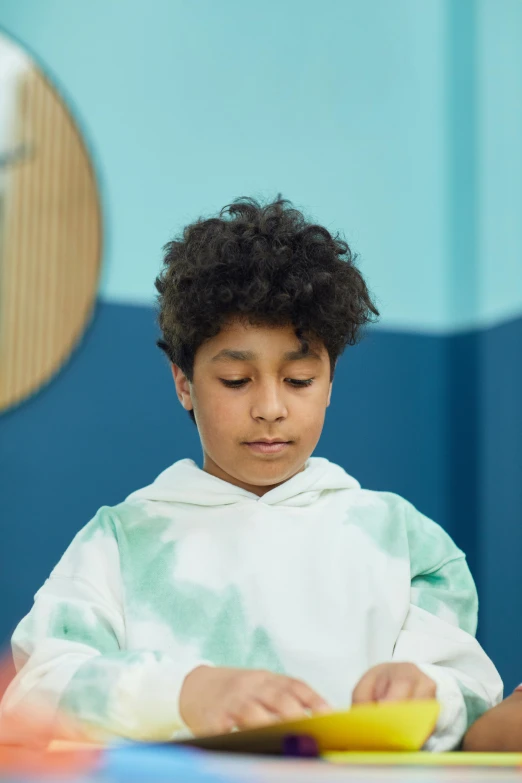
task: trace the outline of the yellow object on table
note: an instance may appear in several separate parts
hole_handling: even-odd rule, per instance
[[[442,766],[451,767],[455,766],[464,767],[472,766],[485,767],[522,767],[522,753],[461,752],[378,752],[327,752],[322,755],[324,759],[333,763],[342,765],[387,766]]]
[[[274,724],[266,727],[191,740],[189,744],[212,750],[237,751],[266,753],[274,752],[283,739],[291,735],[303,735],[314,739],[321,754],[330,751],[416,751],[421,748],[434,730],[440,709],[438,702],[433,699],[401,702],[386,702],[357,705],[346,711],[327,714],[294,721]]]

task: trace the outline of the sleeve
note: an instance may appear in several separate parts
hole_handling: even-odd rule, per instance
[[[116,526],[111,510],[101,509],[97,516],[79,533],[50,577],[36,595],[33,608],[15,630],[12,640],[13,657],[17,673],[7,690],[0,706],[0,742],[16,742],[21,728],[45,742],[54,737],[103,740],[115,735],[136,739],[164,740],[186,731],[179,710],[179,697],[185,676],[204,661],[194,660],[176,661],[165,652],[146,649],[146,639],[142,650],[127,650]]]
[[[454,749],[459,745],[466,730],[480,715],[502,699],[503,685],[497,670],[475,638],[478,609],[477,592],[464,555],[440,527],[409,506],[407,510],[411,573],[410,608],[394,649],[393,660],[413,662],[436,683],[441,710],[435,732],[425,745],[428,750],[442,751]]]

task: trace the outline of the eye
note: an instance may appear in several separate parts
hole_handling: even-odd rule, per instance
[[[225,387],[238,389],[244,387],[248,383],[250,379],[246,378],[234,380],[231,380],[220,378],[220,381]],[[306,379],[294,379],[288,378],[284,380],[287,382],[287,383],[295,388],[299,388],[308,387],[314,382],[314,378]]]
[[[288,378],[290,379],[285,379],[289,384],[297,388],[307,387],[311,385],[313,383],[314,379],[315,378],[306,379],[302,380],[296,379],[292,379]]]
[[[235,380],[229,380],[220,378],[221,383],[228,388],[240,388],[244,386],[248,382],[247,378]]]

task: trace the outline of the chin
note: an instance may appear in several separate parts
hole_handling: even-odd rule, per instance
[[[241,476],[236,477],[246,483],[256,486],[268,486],[281,483],[288,479],[301,469],[302,465],[300,463],[296,466],[271,464],[266,463],[252,468],[252,470],[242,472]]]

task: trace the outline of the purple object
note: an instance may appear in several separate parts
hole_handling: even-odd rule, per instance
[[[282,748],[282,752],[284,756],[299,757],[319,757],[319,749],[316,740],[310,735],[290,734],[283,737]]]

